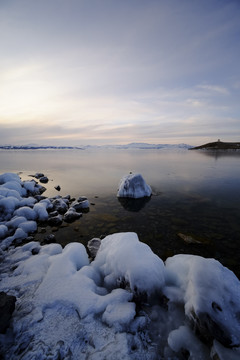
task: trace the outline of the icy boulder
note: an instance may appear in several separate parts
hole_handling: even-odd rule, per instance
[[[92,266],[100,271],[103,278],[105,286],[110,289],[124,285],[129,286],[132,292],[137,293],[144,293],[148,295],[162,289],[165,282],[165,271],[163,261],[156,255],[152,252],[149,246],[139,241],[136,233],[119,233],[107,236],[101,242],[101,244],[95,259],[92,264]]]
[[[207,343],[211,343],[214,338],[227,347],[240,347],[240,283],[234,273],[222,265],[216,260],[203,258],[199,256],[189,255],[178,255],[167,259],[166,263],[167,275],[172,285],[165,289],[165,293],[168,298],[174,302],[183,302],[186,316],[197,335]]]
[[[146,197],[150,197],[152,193],[151,186],[147,185],[141,174],[131,174],[124,176],[121,180],[119,185],[119,189],[117,195],[119,197],[140,198]]]

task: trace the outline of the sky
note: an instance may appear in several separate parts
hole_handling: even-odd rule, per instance
[[[40,0],[0,0],[0,145],[22,145],[27,144],[50,145],[123,144],[137,142],[199,145],[211,141],[240,141],[240,0]]]

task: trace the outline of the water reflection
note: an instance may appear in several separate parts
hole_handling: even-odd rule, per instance
[[[200,150],[196,150],[198,153],[207,157],[211,157],[216,159],[216,160],[220,158],[236,158],[240,159],[240,151],[236,150]],[[193,151],[195,151],[194,149]]]
[[[118,200],[125,210],[133,212],[138,212],[145,207],[146,204],[150,201],[151,197],[145,197],[136,199],[132,198],[129,198],[119,197]]]

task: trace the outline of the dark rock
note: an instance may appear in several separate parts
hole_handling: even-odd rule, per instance
[[[47,244],[55,243],[56,241],[55,235],[54,234],[50,234],[44,237],[44,243]]]
[[[95,258],[101,244],[101,239],[99,238],[94,238],[89,241],[88,240],[87,247],[88,249],[91,257],[94,258]]]
[[[71,197],[70,195],[67,195],[62,198],[65,199],[66,199],[70,201]]]
[[[58,216],[50,217],[49,216],[48,223],[51,226],[60,226],[62,223],[62,219],[61,215],[56,215]]]
[[[0,333],[3,334],[4,334],[9,326],[11,317],[13,312],[15,308],[16,297],[14,296],[8,295],[4,292],[0,292]]]
[[[42,183],[48,183],[49,179],[45,176],[41,176],[43,177],[40,177],[39,181]]]
[[[211,316],[207,313],[199,313],[197,316],[193,308],[191,314],[191,318],[188,318],[190,324],[194,331],[197,336],[204,342],[209,345],[211,345],[213,340],[215,339],[226,347],[230,348],[237,345],[233,345],[232,342],[231,334],[225,329],[223,324],[219,324],[211,318]],[[212,307],[221,312],[223,310],[219,306],[212,304]]]
[[[58,185],[54,187],[57,191],[60,191],[61,189],[62,188]]]
[[[33,248],[31,252],[32,252],[32,255],[37,255],[38,254],[40,249],[38,248]]]
[[[46,196],[40,195],[35,195],[34,197],[38,202],[42,200],[46,199]]]
[[[54,210],[56,211],[53,211],[49,213],[49,217],[54,217],[58,216],[58,211]]]
[[[83,200],[87,200],[87,197],[85,196],[80,196],[77,201],[80,202],[85,201]]]
[[[80,211],[88,212],[89,210],[89,205],[90,207],[89,201],[85,198],[86,199],[79,201],[80,197],[78,200],[73,202],[71,206],[77,211],[79,212]],[[83,199],[82,197],[81,199]]]
[[[54,209],[55,210],[59,212],[60,214],[64,214],[68,209],[68,207],[65,201],[61,198],[57,198],[51,203],[53,203]]]
[[[64,221],[69,223],[74,221],[78,219],[82,216],[82,213],[77,212],[74,208],[71,208],[64,214],[63,219]]]
[[[41,179],[39,178],[44,177],[44,174],[42,173],[34,173],[36,174],[32,176],[38,179]]]

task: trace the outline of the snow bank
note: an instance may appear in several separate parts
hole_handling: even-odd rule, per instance
[[[166,267],[169,277],[175,278],[174,283],[168,288],[166,288],[165,293],[170,300],[184,303],[185,313],[192,325],[199,334],[207,340],[215,338],[226,346],[240,346],[240,285],[239,281],[233,272],[223,266],[217,261],[213,259],[206,259],[199,256],[189,255],[177,255],[166,260]]]
[[[122,284],[128,285],[133,292],[142,292],[150,294],[155,291],[161,290],[165,282],[164,269],[164,265],[161,259],[152,252],[149,246],[143,243],[139,242],[137,235],[134,233],[118,233],[120,234],[111,235],[104,238],[101,242],[100,248],[92,265],[100,270],[104,280],[104,285],[108,288],[113,288]]]
[[[115,359],[182,359],[184,354],[189,354],[189,359],[211,359],[213,355],[222,360],[239,358],[240,354],[239,348],[228,349],[218,336],[218,332],[212,334],[214,340],[208,343],[191,324],[192,308],[200,320],[202,314],[207,313],[213,321],[227,331],[231,329],[231,346],[236,345],[239,338],[239,294],[240,284],[234,274],[213,259],[205,259],[197,256],[179,255],[168,259],[165,266],[149,247],[139,241],[135,233],[120,233],[105,237],[101,242],[95,260],[90,263],[84,246],[79,243],[72,243],[63,248],[58,244],[41,246],[35,241],[15,249],[10,249],[1,265],[1,275],[0,291],[4,291],[17,297],[17,302],[11,325],[15,339],[13,344],[7,334],[0,338],[1,345],[7,358],[26,360],[30,358]],[[152,295],[148,298],[135,297],[138,291]]]
[[[124,176],[121,180],[119,185],[119,189],[117,195],[119,197],[139,198],[146,197],[150,197],[152,193],[151,186],[147,185],[141,174],[131,174]]]

